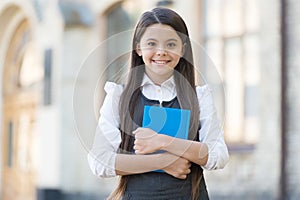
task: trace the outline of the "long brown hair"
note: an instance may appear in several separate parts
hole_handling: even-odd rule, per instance
[[[138,91],[142,82],[143,76],[145,71],[144,64],[142,59],[135,50],[139,42],[147,27],[157,23],[171,26],[177,33],[181,39],[185,49],[184,54],[175,68],[174,73],[174,79],[176,84],[177,98],[182,109],[187,109],[191,110],[191,120],[189,132],[189,140],[198,140],[199,120],[199,107],[195,87],[195,75],[192,50],[188,31],[185,23],[181,17],[175,12],[166,8],[154,8],[153,10],[145,12],[137,23],[133,38],[131,57],[131,64],[127,82],[124,87],[124,90],[121,96],[119,105],[120,121],[120,128],[122,141],[120,147],[120,152],[126,153],[131,151],[133,147],[132,142],[133,138],[131,133],[135,125],[134,124],[132,118],[134,114],[135,103],[139,95]],[[193,164],[191,172],[192,180],[192,188],[191,195],[193,200],[198,198],[199,194],[199,186],[202,175],[202,170],[200,166]],[[115,191],[110,195],[109,199],[120,199],[126,189],[126,185],[128,181],[128,176],[121,176],[119,183]]]

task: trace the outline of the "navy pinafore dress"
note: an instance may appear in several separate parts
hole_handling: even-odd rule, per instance
[[[191,200],[191,172],[185,180],[179,179],[172,176],[166,173],[156,172],[147,172],[147,173],[128,175],[128,182],[125,191],[123,195],[122,200]],[[133,119],[138,126],[142,126],[143,110],[145,105],[153,106],[155,105],[159,106],[159,101],[146,98],[140,91],[140,94],[136,104],[135,110],[139,112],[134,113]],[[204,178],[203,175],[199,185],[200,189],[200,195],[198,200],[205,200],[209,199]],[[162,102],[162,106],[172,108],[180,108],[179,103],[176,97],[170,101],[166,102]],[[132,152],[134,151],[132,148]]]

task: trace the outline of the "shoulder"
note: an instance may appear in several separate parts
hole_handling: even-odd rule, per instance
[[[109,81],[105,83],[104,89],[107,94],[108,95],[109,95],[113,96],[118,97],[122,94],[124,86],[121,84],[119,84],[112,82]]]
[[[197,86],[196,89],[197,97],[200,108],[201,109],[205,109],[209,108],[214,104],[214,100],[212,90],[209,85],[205,85],[201,86]]]
[[[210,85],[205,84],[207,85],[200,86],[196,86],[196,92],[198,100],[199,100],[207,96],[207,95],[211,95],[212,93],[212,91],[210,87],[208,86]]]

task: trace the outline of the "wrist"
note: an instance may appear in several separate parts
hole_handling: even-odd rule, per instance
[[[159,144],[160,150],[165,150],[166,152],[166,149],[169,143],[169,136],[168,136],[164,134],[158,134],[159,138]]]
[[[155,160],[156,160],[155,164],[155,168],[158,169],[158,170],[164,168],[162,167],[166,167],[164,165],[166,157],[165,154],[161,153],[157,153],[159,154],[155,154],[155,158],[156,156]]]

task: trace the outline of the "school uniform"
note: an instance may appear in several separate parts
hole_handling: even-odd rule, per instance
[[[180,200],[184,200],[191,199],[191,174],[188,175],[187,179],[184,180],[176,178],[166,173],[156,172],[150,172],[141,174],[128,175],[128,181],[126,190],[122,200],[161,200],[165,199]],[[164,101],[160,102],[157,100],[149,99],[144,95],[140,91],[139,97],[135,105],[135,111],[142,111],[145,106],[160,106],[170,108],[180,108],[179,103],[176,97],[169,101]],[[202,197],[198,199],[204,200],[208,199],[208,196],[205,183],[203,176],[200,186],[201,196]],[[143,114],[142,112],[135,112],[133,120],[140,128],[142,124]],[[131,148],[132,153],[135,151]]]
[[[105,86],[105,90],[107,94],[100,112],[100,116],[93,147],[88,156],[89,165],[95,175],[101,177],[111,177],[116,176],[115,169],[115,161],[116,153],[121,142],[121,138],[119,128],[120,121],[118,111],[118,105],[121,94],[123,90],[123,86],[108,81]],[[149,172],[147,173],[137,174],[128,176],[129,178],[126,190],[123,196],[123,200],[162,200],[166,199],[179,200],[187,200],[191,198],[191,173],[184,180],[176,178],[166,173],[158,172]],[[227,147],[224,141],[223,132],[218,119],[215,107],[213,102],[212,93],[207,85],[200,87],[196,87],[200,110],[200,117],[201,128],[199,131],[199,141],[207,144],[209,153],[207,163],[203,168],[208,170],[224,168],[229,159]],[[180,108],[177,98],[175,82],[173,76],[159,86],[155,85],[145,73],[143,80],[139,97],[135,105],[135,110],[142,111],[145,105],[160,105],[164,107],[175,108]],[[204,176],[203,176],[200,183],[200,195],[199,200],[208,199]],[[143,113],[141,112],[135,112],[133,119],[138,126],[141,126]]]

